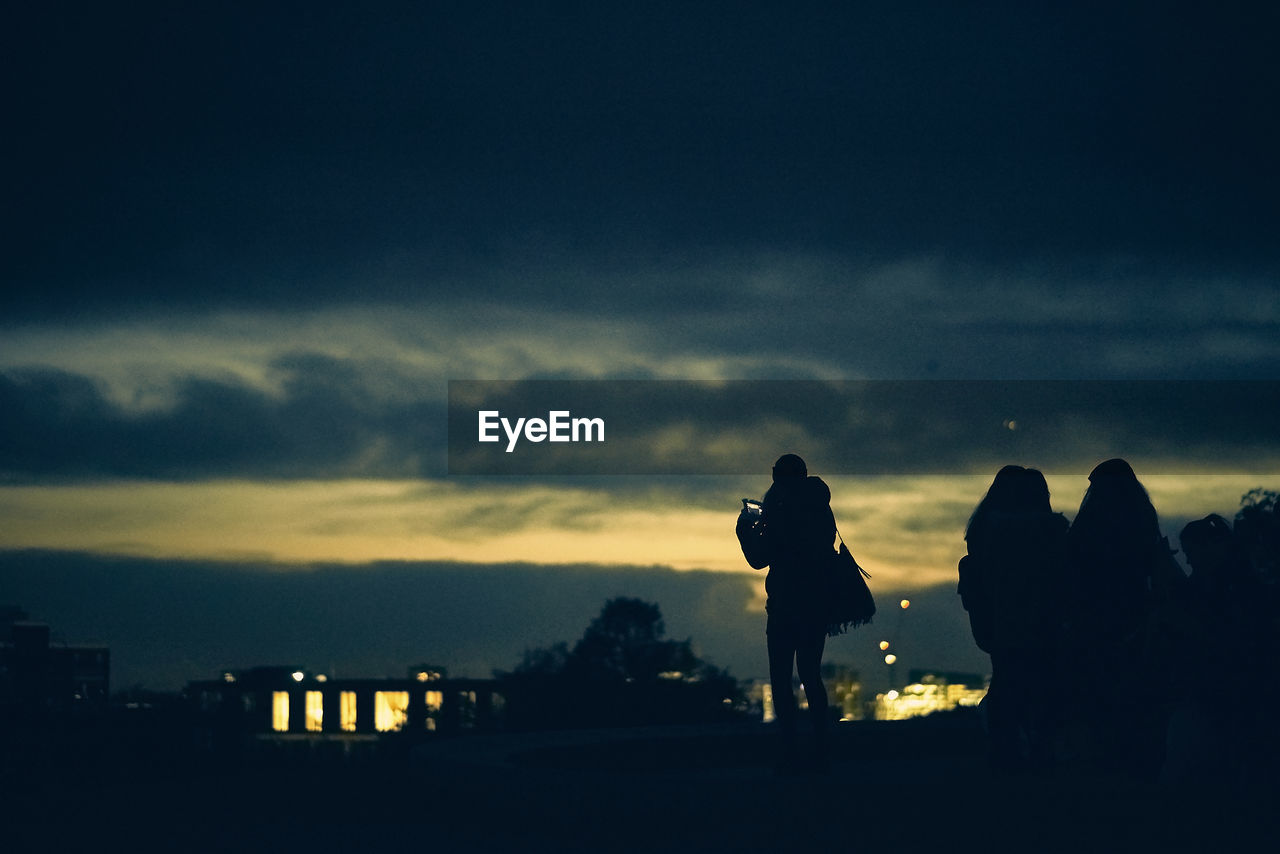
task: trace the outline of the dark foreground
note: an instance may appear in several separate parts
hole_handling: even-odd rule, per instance
[[[992,777],[984,761],[982,733],[971,716],[949,716],[915,721],[842,724],[836,730],[831,774],[777,777],[772,773],[770,729],[759,724],[466,737],[419,743],[388,741],[375,754],[345,758],[285,751],[227,758],[170,748],[152,735],[139,750],[137,740],[101,732],[91,743],[35,744],[10,740],[5,756],[2,811],[5,851],[141,850],[170,851],[693,851],[1072,850],[1228,850],[1271,837],[1272,793],[1206,781],[1176,789],[1114,777],[1065,771],[1049,776]]]

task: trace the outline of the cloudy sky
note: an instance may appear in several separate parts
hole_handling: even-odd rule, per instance
[[[1280,13],[1257,5],[1075,4],[1059,9],[921,4],[655,4],[606,11],[595,4],[218,4],[214,6],[51,4],[17,14],[3,36],[8,126],[0,357],[0,599],[21,605],[67,639],[111,643],[116,683],[174,687],[225,668],[284,662],[355,675],[393,674],[426,659],[471,676],[514,665],[524,648],[575,638],[609,595],[644,595],[663,606],[668,630],[743,677],[764,674],[760,577],[745,567],[730,531],[740,498],[762,494],[775,456],[797,451],[832,484],[837,520],[886,603],[908,593],[922,607],[881,617],[876,630],[899,633],[913,667],[982,669],[951,588],[965,521],[1001,461],[1045,467],[1057,508],[1073,516],[1092,463],[1123,453],[1149,488],[1168,534],[1208,511],[1232,515],[1249,487],[1279,485],[1271,382],[1280,378],[1279,224],[1280,79],[1270,45]],[[658,420],[645,447],[717,452],[720,466],[557,471],[506,475],[460,474],[449,467],[449,381],[555,380],[704,381],[708,391],[633,412]],[[964,389],[1016,381],[1041,401],[1047,381],[1069,381],[1075,407],[969,406],[959,427],[934,393],[927,408],[860,409],[839,395],[842,381],[872,381],[878,389]],[[721,381],[794,382],[803,405],[733,396]],[[829,657],[874,669],[871,633],[833,641]],[[1158,391],[1097,412],[1136,380]],[[828,421],[821,383],[837,388]]]

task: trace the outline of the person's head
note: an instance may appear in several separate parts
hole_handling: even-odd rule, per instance
[[[1231,527],[1231,523],[1215,513],[1188,523],[1177,537],[1194,575],[1208,575],[1220,584],[1231,585],[1242,583],[1252,573]]]
[[[1089,476],[1089,484],[1072,528],[1080,531],[1107,531],[1128,530],[1131,535],[1144,537],[1158,534],[1158,517],[1148,495],[1131,466],[1124,459],[1114,458],[1098,464]]]
[[[1004,511],[1012,511],[1018,509],[1019,500],[1023,489],[1023,483],[1026,471],[1023,467],[1016,465],[1006,465],[998,471],[982,502],[986,509]]]
[[[966,528],[966,539],[979,520],[994,512],[1012,512],[1018,509],[1026,470],[1019,465],[1006,465],[997,472],[990,487],[974,511]]]
[[[775,463],[772,470],[772,478],[775,483],[785,480],[797,480],[805,478],[808,474],[806,464],[802,458],[794,454],[784,454]]]
[[[1091,484],[1097,485],[1101,484],[1108,485],[1129,482],[1137,482],[1136,474],[1128,462],[1119,458],[1112,458],[1097,465],[1090,474],[1088,479]]]
[[[1185,556],[1194,571],[1217,574],[1224,568],[1234,544],[1233,530],[1226,519],[1216,514],[1212,514],[1201,519],[1190,522],[1182,529],[1179,539]]]
[[[1022,510],[1040,512],[1052,512],[1048,484],[1042,472],[1033,468],[1025,468],[1021,474],[1019,480],[1019,500]]]

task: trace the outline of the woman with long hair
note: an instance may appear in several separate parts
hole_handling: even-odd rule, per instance
[[[975,642],[991,656],[992,680],[984,706],[987,715],[993,766],[1002,771],[1046,767],[1053,761],[1056,719],[1051,699],[1058,671],[1058,643],[1066,581],[1064,545],[1069,524],[1063,515],[1052,511],[1047,483],[1039,470],[1010,465],[1001,469],[971,517],[965,533],[968,553],[961,561],[959,592],[969,616]]]
[[[1159,767],[1163,752],[1165,708],[1173,692],[1171,650],[1160,621],[1165,604],[1180,597],[1185,577],[1172,558],[1172,551],[1161,533],[1156,510],[1130,464],[1119,458],[1100,463],[1089,476],[1090,483],[1068,534],[1068,552],[1074,587],[1069,616],[1070,642],[1085,688],[1078,716],[1085,725],[1089,758],[1103,766],[1148,777]]]

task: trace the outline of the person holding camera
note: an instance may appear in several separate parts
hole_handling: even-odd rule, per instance
[[[820,673],[827,632],[827,573],[837,529],[830,505],[830,489],[819,477],[809,476],[804,460],[793,453],[779,457],[772,470],[773,482],[757,511],[746,502],[735,529],[748,564],[757,569],[769,568],[766,579],[767,643],[771,691],[781,738],[778,771],[784,774],[811,768],[819,771],[827,769],[828,698]],[[798,675],[807,699],[814,737],[812,753],[807,758],[800,752],[797,737],[798,709],[792,683],[793,672]]]

